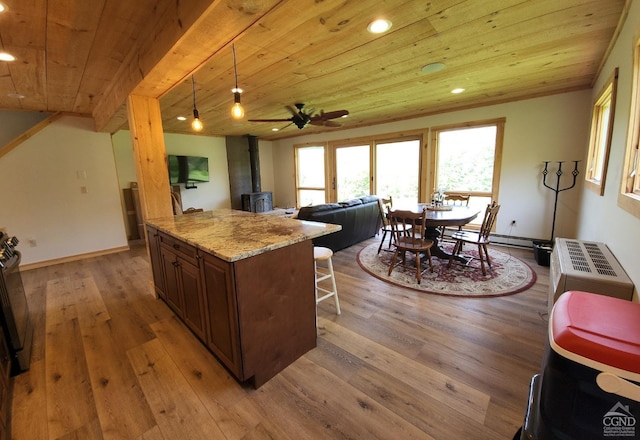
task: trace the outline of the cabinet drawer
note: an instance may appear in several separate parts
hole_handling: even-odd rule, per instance
[[[162,232],[160,232],[158,237],[161,245],[170,248],[177,255],[194,265],[198,267],[197,256],[197,249],[193,246],[181,241],[174,238]]]

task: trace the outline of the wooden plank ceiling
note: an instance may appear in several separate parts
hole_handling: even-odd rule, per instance
[[[0,109],[74,113],[93,116],[98,130],[111,132],[127,127],[125,99],[131,93],[160,98],[164,132],[189,133],[193,102],[191,75],[194,74],[196,103],[207,135],[256,135],[267,140],[302,134],[295,125],[250,122],[246,119],[287,118],[291,116],[286,107],[301,102],[317,112],[347,109],[351,114],[338,122],[347,128],[591,87],[630,0],[549,0],[323,0],[135,0],[0,0],[8,10],[0,15],[0,48],[16,56],[16,62],[0,62]],[[240,123],[230,117],[234,79],[232,43],[236,48],[238,81],[247,115]],[[392,30],[380,36],[366,31],[369,21],[382,16],[392,21]],[[420,69],[430,63],[444,63],[444,70],[426,74]],[[306,133],[340,129],[308,125],[302,130]],[[466,91],[455,96],[450,91],[459,86]],[[13,92],[26,96],[20,100],[7,96]]]

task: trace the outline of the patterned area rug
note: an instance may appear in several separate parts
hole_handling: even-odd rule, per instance
[[[357,260],[361,268],[368,273],[381,280],[397,285],[426,293],[453,296],[476,297],[490,297],[510,295],[526,290],[536,282],[536,274],[525,262],[507,253],[490,248],[489,253],[492,263],[492,267],[487,269],[487,275],[483,277],[477,251],[471,246],[464,246],[463,255],[476,257],[467,267],[461,263],[454,261],[450,269],[446,268],[448,261],[437,258],[433,258],[434,273],[430,272],[426,258],[421,261],[422,267],[427,269],[422,272],[421,284],[417,284],[416,277],[415,261],[413,255],[407,253],[407,266],[399,265],[394,268],[391,276],[387,275],[393,252],[383,250],[377,254],[379,243],[374,243],[364,248],[359,252]],[[451,247],[445,244],[444,248],[449,251]]]

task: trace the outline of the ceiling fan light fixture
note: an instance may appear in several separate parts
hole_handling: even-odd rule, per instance
[[[386,19],[376,19],[367,25],[367,29],[370,33],[377,34],[383,33],[388,31],[392,26],[392,22]]]

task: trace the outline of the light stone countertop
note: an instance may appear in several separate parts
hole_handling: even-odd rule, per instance
[[[146,220],[146,223],[172,236],[190,244],[228,262],[232,262],[307,240],[339,231],[343,228],[339,225],[293,219],[229,209],[218,209],[199,213]]]

